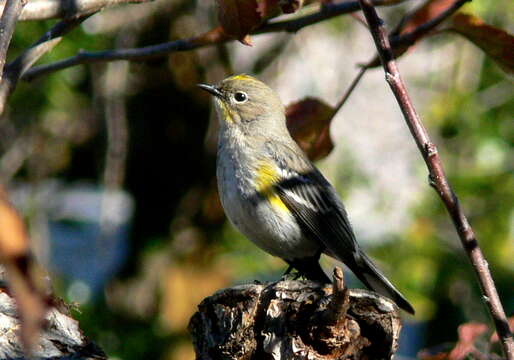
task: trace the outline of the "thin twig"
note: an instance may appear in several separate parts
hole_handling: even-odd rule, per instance
[[[195,38],[185,39],[138,48],[111,50],[107,50],[95,52],[90,52],[80,51],[77,55],[52,63],[34,67],[27,71],[21,79],[30,81],[37,77],[56,71],[71,67],[80,64],[89,64],[109,61],[122,60],[141,61],[166,55],[173,52],[192,50],[201,47],[224,42],[230,40],[226,35],[220,34],[219,39],[215,39],[200,43],[194,43]]]
[[[4,112],[7,99],[16,87],[19,78],[37,61],[45,54],[55,47],[61,41],[63,36],[81,23],[93,14],[89,14],[82,17],[64,20],[61,21],[55,25],[30,47],[27,49],[12,62],[5,67],[3,76],[3,80],[0,84],[0,116]]]
[[[360,81],[362,77],[365,73],[367,71],[368,67],[364,66],[362,66],[359,72],[345,92],[342,97],[336,105],[335,104],[334,111],[334,115],[339,111],[346,102],[357,85]]]
[[[39,0],[37,1],[30,1],[23,9],[19,17],[18,21],[58,19],[58,18],[67,19],[74,17],[80,17],[97,12],[105,8],[128,3],[144,3],[154,0]],[[4,4],[10,0],[3,1]]]
[[[411,31],[400,35],[402,27],[407,23],[414,13],[411,13],[404,16],[396,27],[389,36],[390,43],[396,57],[402,54],[408,47],[413,45],[417,40],[428,33],[458,10],[462,5],[472,0],[457,0],[437,16],[418,26]],[[380,61],[378,55],[366,64],[364,64],[359,72],[343,95],[339,102],[335,105],[334,117],[340,109],[346,102],[366,71],[371,67],[380,65]],[[364,19],[359,18],[356,13],[351,15],[359,21],[363,23],[366,27],[368,26]]]
[[[15,27],[17,21],[26,2],[25,0],[8,0],[3,10],[3,12],[0,18],[0,81],[2,80],[1,75],[2,77],[3,70],[6,60],[7,52]]]
[[[446,9],[437,16],[422,24],[418,26],[413,30],[407,33],[397,36],[391,38],[391,44],[394,48],[401,45],[407,45],[409,46],[447,19],[466,3],[473,0],[457,0]]]
[[[361,9],[358,1],[347,1],[349,2],[334,3],[330,3],[322,5],[319,11],[302,17],[270,23],[255,31],[255,34],[274,32],[296,32],[303,28],[340,15],[352,13]],[[375,6],[388,6],[398,4],[407,0],[372,0]]]
[[[120,60],[140,61],[167,55],[174,52],[186,51],[234,40],[223,32],[219,27],[203,34],[189,39],[181,39],[174,41],[138,48],[108,50],[93,52],[80,51],[77,55],[52,63],[33,67],[21,78],[28,81],[38,77],[56,71],[81,64],[89,64],[101,62]],[[251,34],[258,34],[274,32],[296,32],[305,27],[337,16],[354,12],[359,10],[359,6],[358,1],[356,1],[325,5],[320,8],[320,10],[314,13],[289,20],[280,21],[266,24]],[[375,5],[391,5],[404,1],[406,0],[374,0]]]
[[[466,251],[479,280],[484,300],[492,316],[505,353],[509,360],[514,360],[514,344],[507,320],[486,260],[480,248],[473,230],[464,214],[461,206],[446,177],[443,166],[436,147],[432,142],[412,103],[395,62],[391,46],[382,21],[378,16],[370,0],[359,0],[363,11],[368,23],[384,68],[387,81],[399,104],[407,124],[426,163],[432,184],[441,198],[451,217],[463,246]]]
[[[472,0],[457,0],[450,5],[436,17],[432,18],[424,23],[415,27],[412,31],[402,33],[402,30],[409,20],[417,10],[404,16],[400,21],[398,25],[393,29],[389,35],[389,41],[395,58],[396,58],[402,55],[421,38],[433,31],[437,26],[447,19],[466,3]],[[380,61],[378,53],[372,60],[368,62],[366,66],[371,67],[380,66]]]

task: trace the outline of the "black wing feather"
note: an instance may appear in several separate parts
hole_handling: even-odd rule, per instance
[[[284,180],[276,184],[276,190],[281,199],[293,214],[304,231],[318,241],[322,247],[322,251],[346,264],[363,283],[369,288],[393,299],[398,305],[409,313],[414,314],[414,309],[402,295],[359,248],[345,210],[334,189],[317,169],[304,157],[295,156],[295,150],[284,144],[268,142],[266,145],[268,152],[286,175]],[[297,147],[296,153],[302,151]],[[280,158],[277,154],[281,154]]]
[[[314,169],[307,174],[296,174],[281,182],[276,185],[277,191],[281,199],[293,213],[303,228],[317,238],[330,254],[349,265],[355,262],[355,256],[359,257],[359,249],[345,210],[332,187],[317,170]]]

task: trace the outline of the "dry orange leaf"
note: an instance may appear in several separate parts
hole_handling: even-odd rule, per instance
[[[481,323],[471,322],[460,325],[458,329],[459,336],[459,340],[455,347],[448,355],[448,359],[453,360],[462,360],[466,358],[470,353],[476,352],[475,346],[475,342],[478,337],[488,331],[488,325]]]
[[[291,104],[286,108],[287,126],[292,136],[312,161],[326,157],[332,150],[334,146],[330,136],[329,130],[330,124],[334,114],[334,108],[319,99],[313,98],[306,98]]]
[[[299,9],[303,4],[303,0],[217,0],[218,8],[218,18],[223,29],[226,34],[237,39],[242,43],[246,45],[251,45],[250,33],[264,23],[265,21],[282,13],[292,13]]]
[[[447,343],[439,345],[433,348],[425,349],[418,353],[418,358],[425,360],[463,360],[469,358],[477,359],[494,358],[491,354],[485,355],[490,349],[491,344],[498,341],[498,337],[496,331],[489,339],[490,344],[484,343],[485,336],[490,330],[487,324],[475,322],[468,322],[460,325],[458,329],[458,340],[453,347]],[[508,320],[511,329],[514,328],[514,317],[510,317]]]
[[[302,7],[303,3],[303,0],[290,0],[286,1],[280,1],[280,6],[284,14],[285,13],[293,13],[295,12]]]
[[[262,23],[263,19],[258,10],[257,0],[217,0],[218,8],[218,18],[225,33],[237,39],[245,45],[251,45],[249,33],[256,28]]]
[[[489,56],[505,71],[509,73],[514,73],[514,36],[503,30],[487,24],[482,19],[469,14],[459,13],[452,16],[452,24],[450,29],[462,35],[479,47]]]
[[[8,201],[7,195],[0,186],[0,259],[10,258],[14,258],[24,255],[28,250],[28,238],[23,223],[15,210]]]
[[[430,0],[432,1],[427,1],[420,7],[402,24],[398,33],[403,34],[411,32],[419,26],[434,18],[438,16],[451,6],[456,0]]]
[[[15,297],[22,326],[20,335],[26,350],[29,350],[35,343],[46,312],[46,302],[37,285],[37,282],[31,269],[33,266],[29,252],[29,248],[28,237],[22,220],[14,208],[9,202],[6,193],[0,185],[0,259],[7,271],[9,287]]]

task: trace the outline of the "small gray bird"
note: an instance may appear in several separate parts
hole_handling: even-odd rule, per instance
[[[274,91],[262,82],[248,75],[238,75],[227,78],[217,85],[198,84],[201,88],[213,94],[220,123],[217,159],[217,181],[222,204],[228,217],[235,227],[263,250],[284,260],[306,278],[326,283],[331,282],[318,263],[322,252],[346,264],[367,287],[395,301],[397,306],[414,315],[414,309],[360,248],[357,242],[343,205],[332,186],[309,160],[290,135],[287,128],[283,104]]]

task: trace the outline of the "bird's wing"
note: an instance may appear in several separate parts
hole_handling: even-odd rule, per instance
[[[313,167],[307,173],[290,173],[288,177],[275,186],[281,199],[294,215],[300,225],[319,241],[326,248],[328,253],[349,265],[353,263],[360,258],[360,252],[345,210],[334,189],[317,169]]]
[[[284,146],[280,149],[276,148],[278,144],[274,144],[273,152],[269,153],[280,167],[282,180],[273,186],[282,201],[293,214],[303,230],[325,247],[323,251],[346,264],[367,287],[388,297],[409,313],[414,314],[414,309],[403,296],[360,249],[357,243],[345,210],[334,189],[323,176],[305,157],[297,156],[298,152],[288,146]]]
[[[327,253],[351,267],[356,262],[360,259],[360,250],[343,205],[332,186],[307,158],[299,147],[293,142],[289,144],[276,141],[266,143],[266,152],[281,169],[281,181],[275,184],[275,188],[281,200],[294,215],[300,226],[309,234],[325,247]]]

